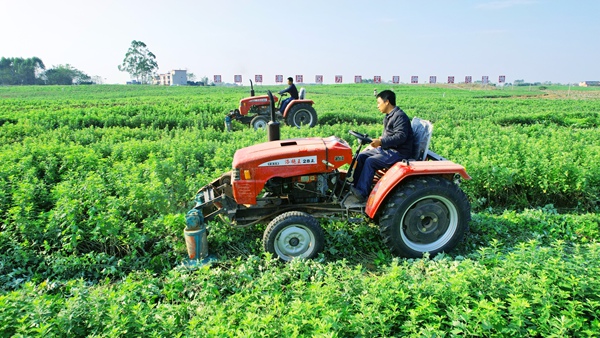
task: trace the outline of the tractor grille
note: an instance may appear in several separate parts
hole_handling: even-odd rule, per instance
[[[240,170],[239,168],[235,168],[234,171],[233,180],[240,180]]]

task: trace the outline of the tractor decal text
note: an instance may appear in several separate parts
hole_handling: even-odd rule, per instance
[[[259,167],[268,166],[283,166],[304,165],[317,164],[317,156],[307,156],[305,157],[298,157],[288,158],[276,160],[265,162],[259,165]]]
[[[266,102],[269,100],[266,98],[263,98],[259,99],[253,99],[249,101],[251,103],[262,102]]]

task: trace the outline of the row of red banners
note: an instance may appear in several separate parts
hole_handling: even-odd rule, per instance
[[[319,84],[323,84],[323,75],[315,75],[315,83]],[[275,75],[275,83],[283,83],[284,75]],[[295,83],[303,83],[304,79],[303,75],[295,75]],[[234,83],[242,83],[242,75],[234,75]],[[263,82],[263,75],[255,75],[254,82],[259,83]],[[214,83],[222,83],[222,79],[221,75],[214,75]],[[335,75],[335,83],[343,83],[343,79],[342,75]],[[354,83],[362,83],[362,76],[357,74],[354,78]],[[400,83],[400,76],[392,76],[392,83],[396,84]],[[382,80],[381,76],[373,76],[373,83],[381,83]],[[451,84],[455,83],[455,76],[448,76],[447,83]],[[437,76],[429,76],[429,83],[437,83]],[[472,76],[465,76],[465,80],[464,83],[472,83],[473,80]],[[502,74],[498,79],[498,83],[505,83],[506,77]],[[411,83],[416,84],[418,83],[418,76],[411,76]],[[482,76],[482,83],[485,84],[489,83],[489,76]]]

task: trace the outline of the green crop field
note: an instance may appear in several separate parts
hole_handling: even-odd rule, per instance
[[[234,123],[233,133],[224,132],[224,115],[249,93],[248,87],[53,86],[0,87],[0,337],[61,336],[122,337],[244,337],[433,337],[474,336],[599,337],[600,329],[600,89],[559,86],[496,88],[492,86],[355,84],[351,85],[307,85],[307,98],[314,100],[320,123],[313,129],[281,128],[282,138],[337,135],[358,146],[349,129],[375,136],[381,133],[382,117],[376,108],[373,88],[395,90],[399,106],[409,115],[434,122],[431,148],[440,155],[465,166],[472,179],[461,183],[473,207],[469,235],[454,251],[431,258],[407,259],[392,257],[380,239],[377,225],[365,218],[363,222],[349,223],[344,218],[321,220],[326,235],[324,252],[316,259],[281,263],[262,251],[264,224],[238,229],[210,223],[209,248],[219,261],[190,272],[180,265],[187,252],[183,241],[184,215],[192,206],[196,190],[230,169],[233,153],[239,148],[266,141],[266,132]],[[281,87],[256,86],[257,95]]]

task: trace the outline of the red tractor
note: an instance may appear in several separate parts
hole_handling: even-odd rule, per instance
[[[232,227],[243,227],[261,223],[268,223],[263,236],[263,248],[285,262],[296,257],[313,258],[324,248],[324,233],[317,218],[339,215],[346,216],[364,214],[378,223],[383,241],[395,256],[420,257],[427,252],[432,255],[453,249],[464,237],[470,220],[470,203],[459,185],[460,179],[471,179],[464,167],[440,156],[428,149],[432,130],[431,122],[413,118],[412,125],[415,136],[415,151],[412,160],[398,162],[388,169],[377,173],[373,181],[374,186],[366,203],[360,203],[350,192],[351,172],[362,146],[372,141],[368,136],[353,131],[349,133],[358,139],[359,146],[353,156],[352,147],[344,140],[336,136],[279,140],[279,125],[272,111],[268,129],[269,141],[237,150],[233,157],[232,170],[199,189],[196,196],[196,205],[187,213],[184,234],[188,248],[189,264],[193,265],[206,261],[208,256],[206,223],[215,220],[218,216]],[[349,165],[347,170],[341,169],[345,165]]]
[[[271,98],[267,95],[255,96],[252,80],[250,80],[251,87],[250,96],[241,100],[239,108],[231,111],[228,114],[232,120],[236,120],[244,124],[249,124],[255,129],[265,129],[270,119]],[[285,111],[281,112],[277,106],[275,115],[278,120],[282,120],[288,125],[296,127],[304,127],[302,126],[314,127],[317,122],[317,114],[313,106],[315,101],[305,99],[305,89],[301,88],[299,92],[299,99],[291,101],[286,107]],[[275,97],[272,101],[281,103],[281,99]],[[285,92],[281,97],[286,96]]]

